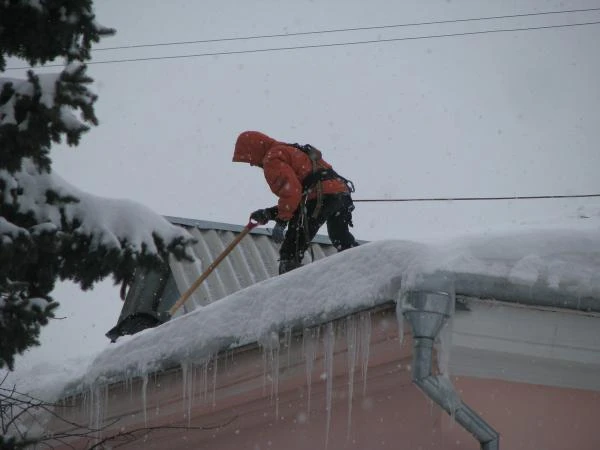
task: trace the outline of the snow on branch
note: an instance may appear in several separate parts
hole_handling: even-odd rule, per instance
[[[63,55],[69,61],[77,60],[84,61],[90,58],[91,43],[98,42],[101,37],[115,34],[115,30],[101,25],[96,19],[91,0],[14,0],[12,1],[0,1],[0,71],[4,70],[5,64],[5,56],[14,56],[24,59],[33,65],[45,63]]]
[[[3,217],[0,217],[0,238],[2,243],[7,243],[7,241],[11,241],[16,238],[20,235],[24,235],[28,233],[27,230],[12,223],[8,221]]]
[[[32,160],[24,158],[21,170],[13,173],[0,169],[0,183],[7,187],[2,192],[2,204],[13,204],[16,208],[16,214],[33,218],[38,228],[43,224],[48,232],[54,227],[65,232],[71,232],[77,235],[89,237],[89,250],[94,251],[103,248],[109,250],[127,251],[134,254],[158,256],[170,246],[176,246],[180,252],[187,252],[188,245],[193,241],[193,237],[185,230],[172,224],[164,218],[139,203],[123,199],[109,199],[86,193],[72,186],[58,175],[38,168]],[[2,229],[19,230],[23,229],[6,223],[0,223]]]
[[[20,162],[19,155],[33,158],[37,164],[44,168],[49,168],[50,164],[48,155],[52,142],[60,143],[63,133],[69,145],[77,145],[83,132],[89,129],[88,124],[98,124],[93,107],[97,97],[87,86],[93,81],[86,73],[86,66],[82,63],[70,62],[60,74],[35,74],[29,70],[27,79],[0,78],[0,167],[17,170]]]

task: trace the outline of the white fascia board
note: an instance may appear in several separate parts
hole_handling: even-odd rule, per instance
[[[452,344],[449,368],[452,375],[462,375],[585,389],[600,390],[600,316],[596,314],[587,314],[564,310],[538,309],[490,301],[469,300],[469,311],[458,311],[453,318]]]

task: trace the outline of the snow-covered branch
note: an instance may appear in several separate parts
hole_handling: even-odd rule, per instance
[[[34,228],[36,232],[59,230],[89,237],[89,248],[92,252],[104,247],[108,251],[114,250],[130,252],[134,254],[148,254],[157,256],[169,246],[178,246],[181,255],[191,256],[186,249],[193,240],[192,236],[184,229],[176,226],[143,205],[126,199],[108,199],[83,192],[71,185],[54,172],[50,173],[42,169],[38,169],[32,160],[24,158],[22,170],[12,173],[0,169],[0,185],[6,186],[1,192],[1,204],[14,207],[15,216],[32,218],[38,225]],[[6,230],[3,234],[23,233],[24,229],[3,218],[0,224],[1,230]]]
[[[0,1],[0,71],[4,70],[5,64],[5,56],[16,56],[24,59],[33,65],[46,63],[53,60],[57,56],[64,56],[69,61],[77,60],[84,61],[90,58],[91,43],[98,42],[101,37],[113,35],[115,30],[102,25],[96,20],[91,0],[12,0],[10,1]]]
[[[69,145],[78,145],[82,133],[89,129],[88,124],[98,124],[93,108],[97,96],[86,86],[93,81],[86,74],[86,65],[72,61],[61,73],[37,75],[29,71],[27,80],[0,78],[0,167],[18,171],[20,164],[20,156],[32,157],[37,164],[45,168],[51,167],[48,155],[52,142],[60,143],[63,133]]]

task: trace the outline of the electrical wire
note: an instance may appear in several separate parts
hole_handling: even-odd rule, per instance
[[[435,202],[458,201],[486,201],[509,200],[528,200],[551,199],[580,198],[600,197],[600,194],[573,194],[571,195],[549,195],[527,196],[510,196],[488,197],[441,197],[419,198],[407,198],[385,199],[353,199],[353,202],[376,202],[380,203],[387,202]]]
[[[540,12],[470,18],[429,21],[377,26],[359,27],[332,29],[298,32],[259,35],[238,37],[220,38],[197,40],[156,43],[152,44],[140,44],[110,47],[95,48],[94,52],[102,51],[141,48],[209,43],[251,40],[314,35],[348,32],[380,30],[407,27],[411,27],[471,22],[478,21],[493,20],[563,14],[567,14],[589,12],[600,11],[600,8],[589,8],[585,9],[578,9]]]
[[[430,21],[366,27],[358,27],[311,31],[224,38],[158,43],[96,48],[94,52],[113,50],[210,43],[302,36],[346,32],[367,31],[422,26],[515,18],[600,11],[600,8],[577,9],[481,17]],[[306,45],[247,50],[154,57],[119,59],[100,61],[91,61],[86,64],[103,64],[188,58],[210,56],[218,56],[291,50],[345,46],[427,39],[467,36],[495,33],[541,30],[583,26],[600,24],[600,20],[588,22],[519,28],[482,30],[470,32],[449,33],[432,35],[347,42],[339,43]],[[461,201],[496,201],[583,198],[600,197],[600,194],[576,194],[572,195],[505,196],[491,197],[446,197],[378,199],[353,199],[353,202],[372,202],[376,203],[395,202],[438,202]],[[4,70],[23,70],[31,67],[13,67]],[[42,67],[63,67],[62,63]]]
[[[292,46],[245,50],[216,52],[211,52],[195,54],[151,57],[129,58],[87,62],[88,65],[97,64],[112,64],[130,62],[182,59],[211,56],[220,56],[284,51],[304,49],[327,48],[367,44],[384,43],[438,38],[459,37],[499,33],[526,31],[543,30],[596,25],[600,24],[600,21],[531,27],[500,29],[496,29],[454,33],[396,38],[366,40],[349,42]],[[64,64],[53,64],[43,66],[41,68],[64,67]],[[7,68],[6,71],[11,70],[19,70],[30,69],[30,66],[21,67]]]

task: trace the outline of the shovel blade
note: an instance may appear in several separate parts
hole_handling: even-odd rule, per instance
[[[155,327],[167,321],[162,319],[169,319],[164,317],[158,317],[152,313],[138,312],[126,317],[122,320],[114,327],[105,334],[113,343],[121,336],[135,334],[145,329]]]

